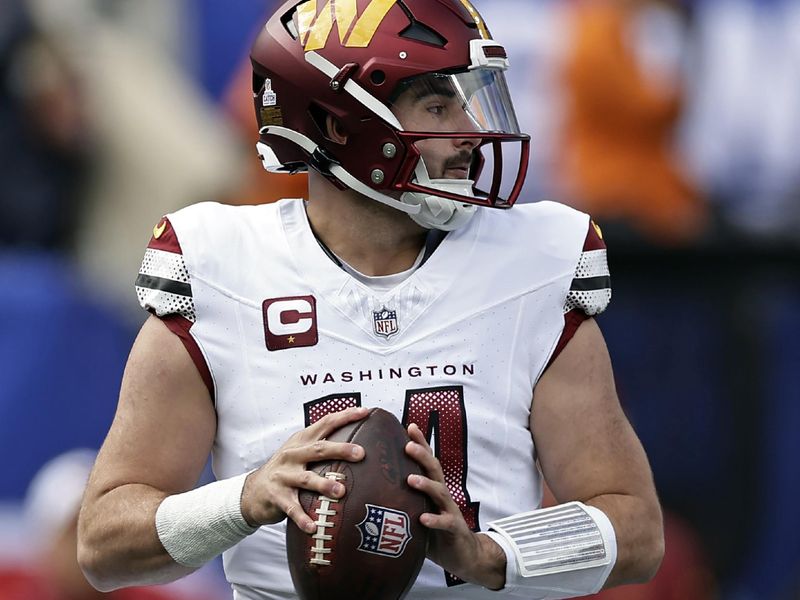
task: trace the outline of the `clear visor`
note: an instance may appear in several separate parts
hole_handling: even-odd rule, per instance
[[[479,68],[465,72],[453,74],[426,74],[401,83],[395,93],[389,107],[397,117],[405,131],[416,132],[449,133],[462,132],[519,134],[520,130],[503,71],[496,68]]]

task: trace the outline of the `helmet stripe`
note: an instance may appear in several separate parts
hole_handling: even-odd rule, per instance
[[[469,0],[460,0],[463,5],[474,19],[476,24],[483,39],[491,39],[488,29],[483,19],[477,10],[472,4]]]

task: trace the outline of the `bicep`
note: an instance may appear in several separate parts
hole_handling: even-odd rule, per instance
[[[185,491],[194,487],[203,469],[212,445],[216,429],[216,414],[208,391],[182,342],[158,318],[150,317],[143,326],[133,346],[123,378],[117,410],[109,432],[98,457],[86,496],[99,496],[125,484],[143,484],[169,494]]]
[[[604,494],[649,495],[652,489],[650,470],[643,450],[618,401],[608,352],[600,330],[593,318],[581,324],[574,336],[542,376],[535,389],[531,417],[531,425],[538,456],[545,478],[558,501],[585,500]]]

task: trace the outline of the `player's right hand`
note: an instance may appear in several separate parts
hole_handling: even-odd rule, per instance
[[[301,530],[312,533],[317,529],[315,523],[305,512],[299,502],[298,489],[306,489],[333,498],[341,498],[345,492],[345,487],[340,483],[325,478],[307,469],[308,463],[330,460],[344,460],[356,463],[364,458],[364,448],[355,444],[326,441],[326,437],[346,424],[365,418],[369,412],[367,408],[357,407],[327,415],[308,427],[292,435],[267,462],[248,476],[242,492],[241,507],[243,517],[251,526],[276,523],[287,517],[293,520]]]
[[[426,556],[454,575],[468,582],[494,590],[503,589],[505,580],[505,553],[490,537],[477,534],[471,530],[448,488],[441,464],[435,455],[426,438],[417,424],[411,423],[407,429],[410,439],[406,446],[406,453],[422,467],[424,475],[409,474],[408,481],[410,486],[428,495],[437,509],[436,513],[431,512],[420,515],[420,522],[431,531]]]

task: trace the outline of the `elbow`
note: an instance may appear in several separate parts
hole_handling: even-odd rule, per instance
[[[105,577],[103,575],[103,564],[101,553],[96,549],[92,547],[79,539],[77,553],[78,564],[86,579],[94,588],[101,592],[108,592],[113,591],[119,587],[115,585]]]
[[[656,575],[661,565],[665,551],[665,545],[663,531],[663,527],[659,524],[656,531],[652,536],[643,552],[643,556],[640,575],[641,575],[640,583],[645,583],[651,581]]]
[[[103,544],[102,536],[97,535],[88,524],[81,513],[78,524],[77,549],[77,563],[89,584],[100,592],[109,592],[123,587],[113,575],[110,568],[110,562]]]
[[[652,580],[656,575],[661,565],[665,552],[665,543],[663,522],[660,510],[656,510],[652,518],[640,543],[639,550],[637,553],[637,563],[632,583],[646,583]]]

